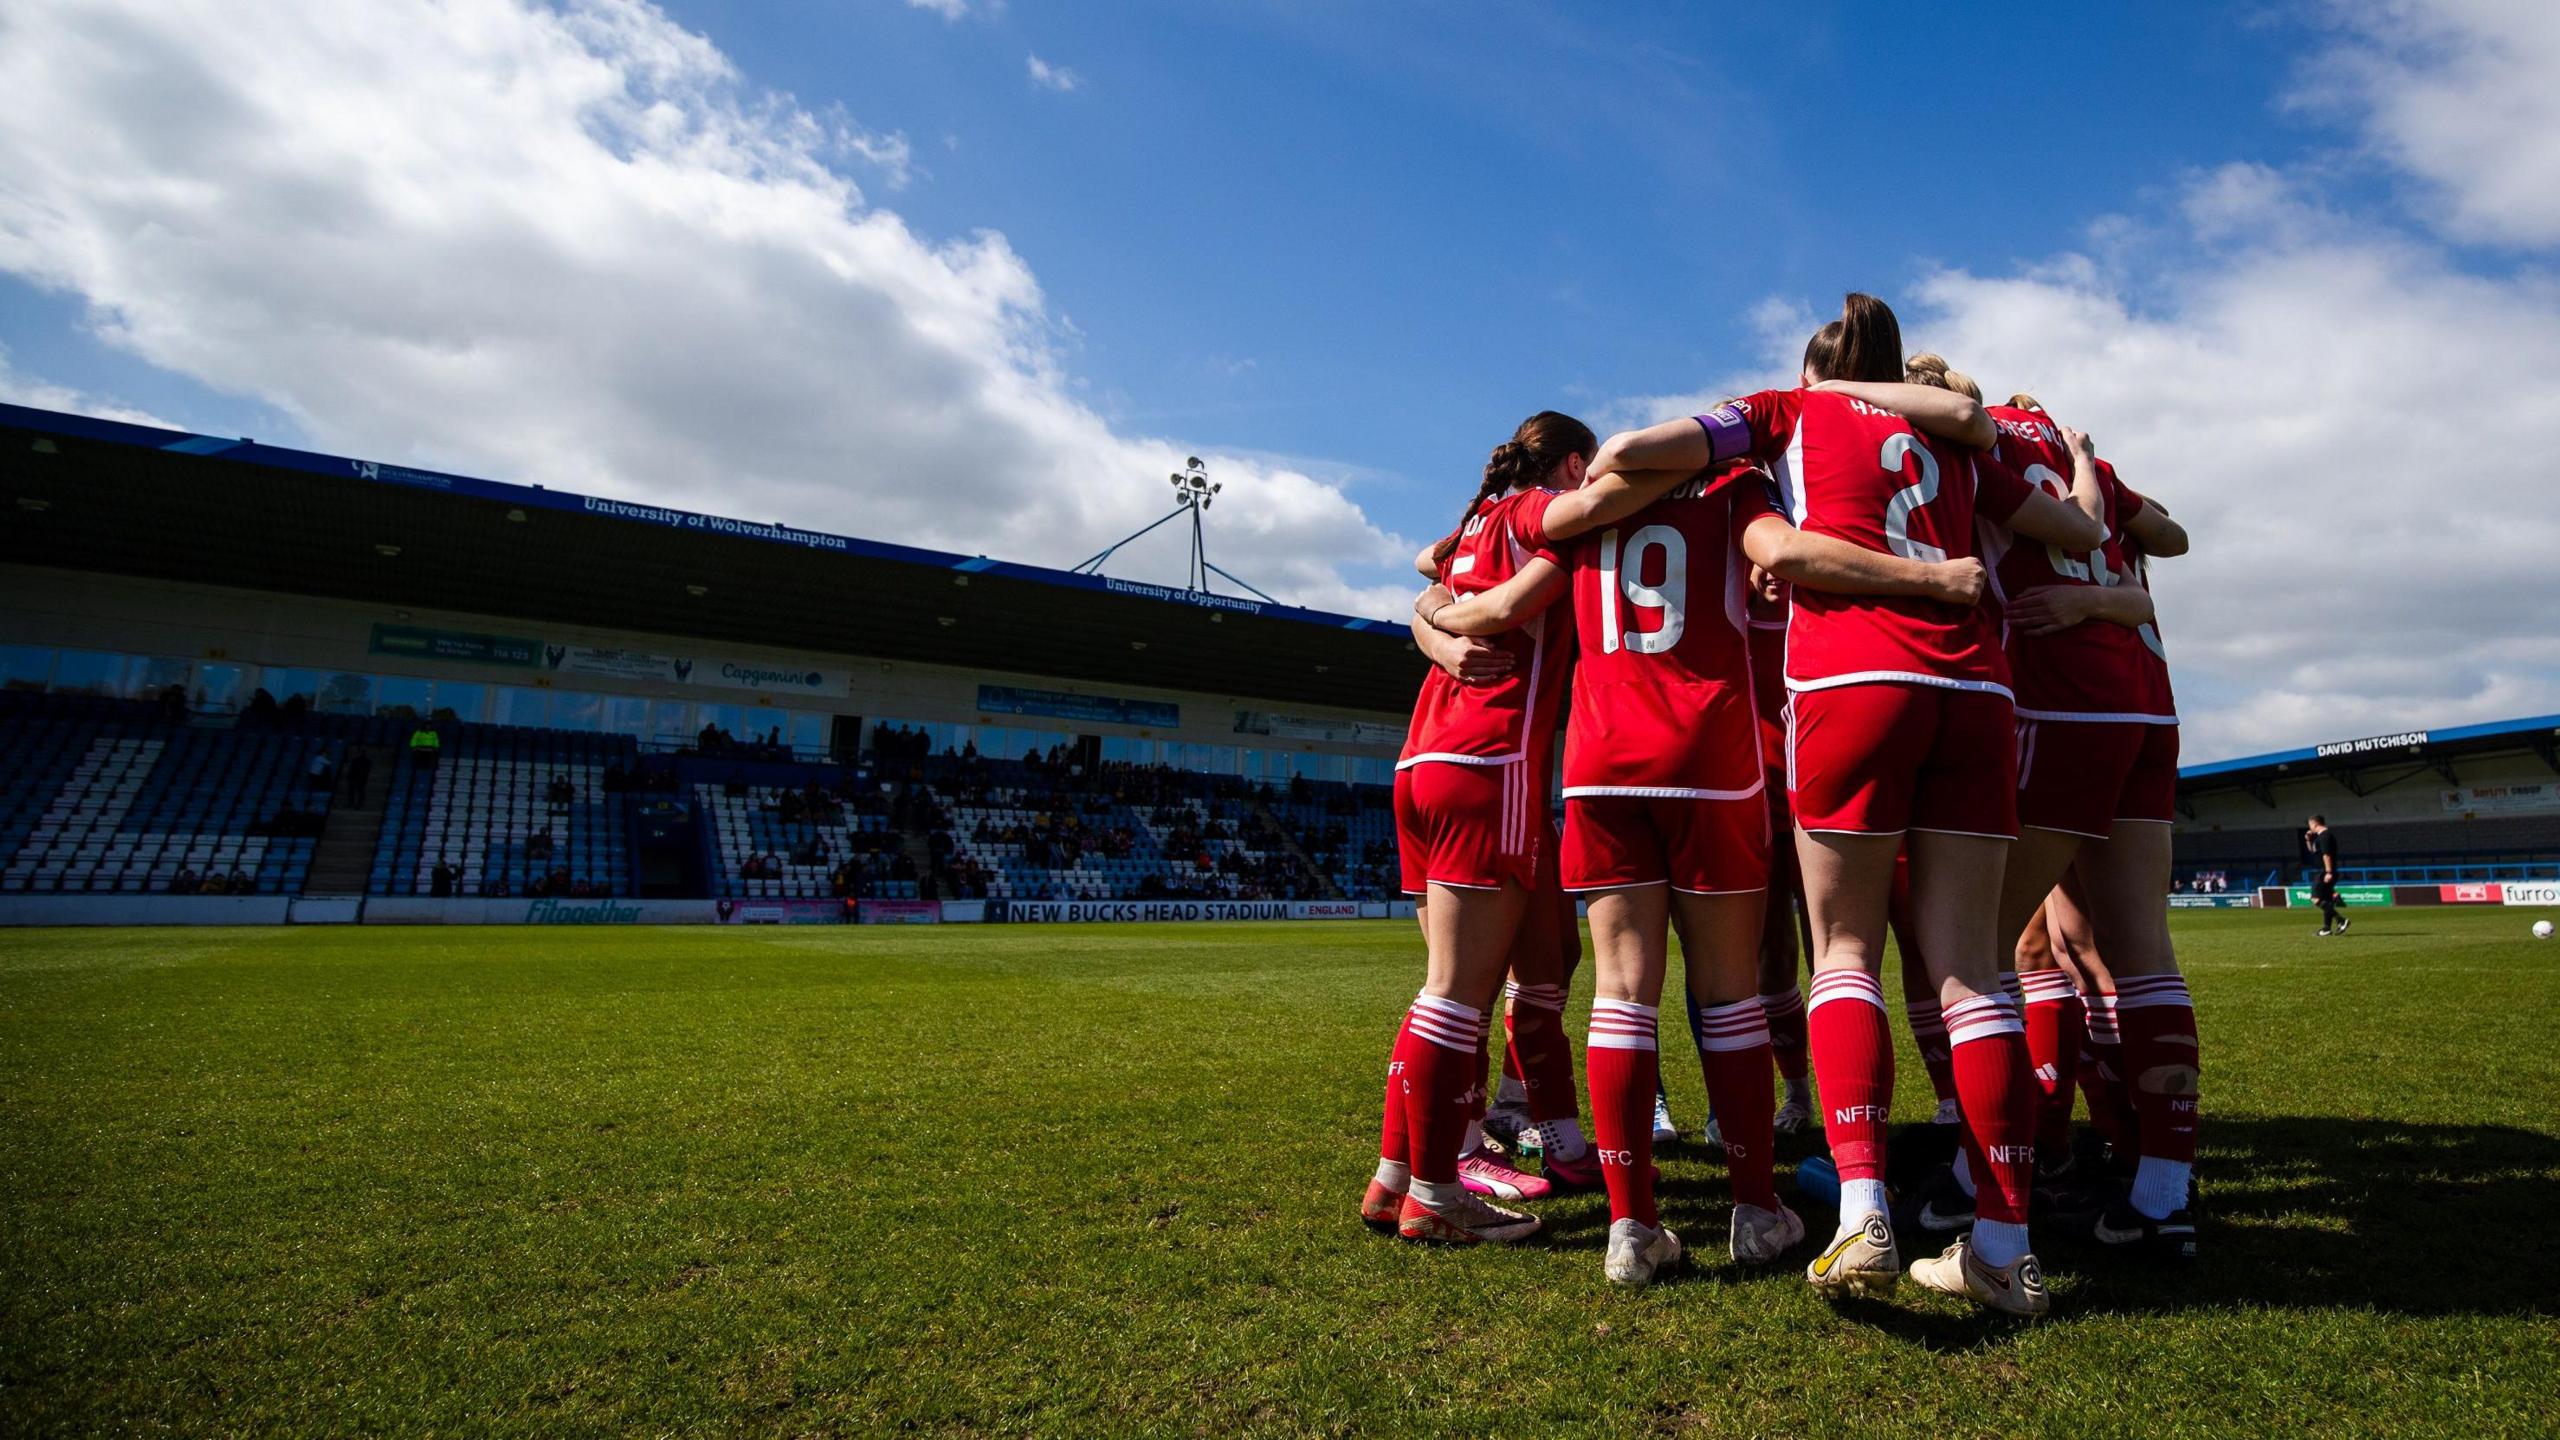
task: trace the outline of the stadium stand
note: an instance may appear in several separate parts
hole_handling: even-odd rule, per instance
[[[430,764],[415,750],[400,754],[391,782],[383,839],[372,868],[369,892],[388,895],[627,895],[632,893],[627,816],[621,794],[607,791],[607,772],[629,772],[638,760],[634,737],[497,726],[440,726],[441,751]]]
[[[715,886],[722,894],[758,898],[916,899],[922,891],[903,836],[892,827],[888,806],[877,794],[839,776],[832,786],[815,774],[803,787],[695,785],[696,800],[714,825]]]
[[[326,818],[332,786],[312,780],[312,758],[320,755],[332,777],[343,745],[335,738],[193,724],[181,705],[80,696],[36,696],[13,692],[0,699],[0,856],[0,889],[15,891],[252,894],[299,894],[316,838]]]
[[[1356,897],[1357,874],[1333,875],[1315,859],[1324,839],[1322,828],[1310,828],[1269,785],[1250,785],[1240,777],[1202,775],[1165,766],[1103,762],[1088,774],[1061,750],[1016,761],[949,754],[927,758],[915,769],[936,812],[927,818],[943,893],[1013,899],[1308,899]]]

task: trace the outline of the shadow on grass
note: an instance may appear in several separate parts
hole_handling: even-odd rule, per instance
[[[2410,1317],[2560,1315],[2560,1280],[2540,1237],[2560,1200],[2560,1138],[2514,1127],[2291,1117],[2206,1120],[2200,1174],[2200,1260],[2169,1270],[2040,1229],[2037,1252],[2060,1291],[2052,1320],[2241,1306],[2352,1310]],[[2015,1323],[1980,1314],[1946,1315],[1894,1304],[1859,1303],[1840,1313],[1933,1351],[1980,1348],[2015,1333]],[[1896,1132],[1891,1168],[1898,1190],[1915,1183],[1952,1152],[1953,1135],[1921,1125]],[[1936,1251],[1938,1238],[1903,1234],[1906,1262]],[[1806,1205],[1808,1228],[1827,1233],[1833,1212]]]

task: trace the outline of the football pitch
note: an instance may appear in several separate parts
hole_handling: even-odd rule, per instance
[[[1905,1286],[1896,1303],[1832,1310],[1789,1273],[1741,1274],[1724,1261],[1722,1170],[1692,1142],[1667,1152],[1665,1216],[1702,1258],[1674,1283],[1625,1294],[1600,1279],[1603,1199],[1544,1201],[1551,1237],[1518,1251],[1431,1252],[1370,1235],[1353,1212],[1373,1151],[1384,1050],[1421,970],[1413,927],[1394,923],[1020,928],[163,930],[0,932],[0,1427],[10,1434],[1439,1433],[2551,1434],[2560,1410],[2560,943],[2531,942],[2526,911],[2364,910],[2347,938],[2315,941],[2304,913],[2182,912],[2175,920],[2206,1044],[2203,1260],[2162,1276],[2047,1243],[2055,1316],[2021,1328]],[[1667,1022],[1663,1052],[1675,1113],[1692,1136],[1705,1108],[1692,1050]],[[1905,1038],[1896,1119],[1924,1120],[1930,1099]]]

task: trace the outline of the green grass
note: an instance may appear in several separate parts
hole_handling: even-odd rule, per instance
[[[2519,911],[2363,911],[2350,938],[2315,942],[2300,914],[2179,915],[2206,1046],[2206,1260],[2166,1277],[2047,1247],[2057,1314],[2032,1329],[1991,1323],[1934,1296],[1835,1313],[1788,1276],[1740,1275],[1719,1258],[1726,1203],[1720,1170],[1688,1146],[1668,1156],[1666,1215],[1711,1257],[1681,1281],[1630,1295],[1601,1282],[1602,1201],[1549,1202],[1552,1244],[1501,1253],[1430,1253],[1371,1236],[1351,1216],[1373,1149],[1383,1050],[1421,968],[1410,926],[1375,924],[1023,929],[0,931],[0,1429],[11,1435],[114,1432],[533,1435],[676,1433],[1482,1433],[2551,1434],[2560,1404],[2560,944],[2531,943]],[[1690,1052],[1666,1037],[1675,1109],[1692,1126],[1704,1112]],[[1899,1114],[1923,1117],[1927,1087],[1905,1051]]]

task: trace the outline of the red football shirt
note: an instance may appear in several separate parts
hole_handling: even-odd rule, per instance
[[[2149,717],[2169,723],[2176,722],[2176,706],[2163,642],[2156,619],[2133,631],[2143,648],[2138,659],[2140,680],[2139,699]],[[2142,511],[2150,502],[2122,482],[2112,464],[2101,458],[2098,463],[2100,477],[2109,490],[2114,514],[2128,519]],[[2148,560],[2119,530],[2118,548],[2123,579],[2148,591]]]
[[[1800,528],[1873,550],[1928,561],[1979,555],[1976,521],[2005,522],[2031,493],[2023,480],[1995,459],[1923,436],[1899,416],[1833,392],[1802,390],[1758,392],[1697,417],[1719,460],[1745,454],[1770,466],[1784,509]],[[1906,597],[1845,596],[1804,589],[1793,596],[1787,638],[1786,683],[1795,692],[1862,683],[1907,683],[2010,694],[2008,670],[1993,619],[1986,610]]]
[[[1503,638],[1515,651],[1518,663],[1499,683],[1465,686],[1435,666],[1424,679],[1398,769],[1428,760],[1480,765],[1507,764],[1527,756],[1543,767],[1551,757],[1572,638],[1571,622],[1556,605]],[[1487,502],[1462,528],[1459,547],[1444,566],[1443,581],[1460,598],[1495,588],[1535,557],[1565,563],[1545,539],[1540,521],[1557,492],[1530,488]]]
[[[1740,531],[1758,517],[1774,513],[1758,468],[1740,465],[1700,473],[1626,519],[1576,540],[1572,552],[1572,610],[1577,649],[1563,771],[1565,796],[1638,796],[1650,798],[1738,798],[1757,790],[1764,777],[1754,754],[1733,746],[1755,723],[1746,635],[1747,563],[1739,548]]]
[[[2104,621],[2090,621],[2041,637],[2003,626],[2018,712],[2025,719],[2173,720],[2173,713],[2155,710],[2161,691],[2150,681],[2143,639],[2132,629]],[[2127,491],[2119,484],[2104,485],[2106,539],[2097,550],[2076,553],[1993,529],[1984,533],[1984,559],[1991,566],[1995,598],[2003,603],[2038,587],[2112,586],[2124,582],[2125,561],[2118,541],[2122,520],[2134,512],[2122,504]],[[1996,454],[2027,481],[2068,504],[2072,459],[2053,421],[2038,412],[1998,405],[1989,410],[2001,433]]]

